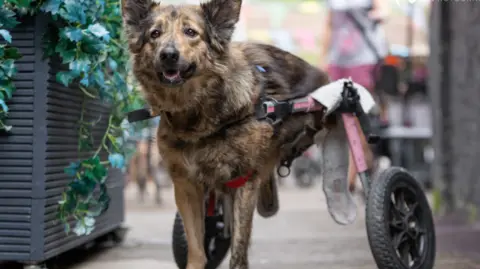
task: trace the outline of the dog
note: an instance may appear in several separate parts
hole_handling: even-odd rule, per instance
[[[160,157],[157,150],[155,150],[156,142],[154,147],[153,142],[144,140],[137,142],[137,150],[130,160],[127,170],[129,181],[138,185],[138,199],[140,203],[144,203],[147,192],[147,188],[148,182],[152,182],[155,187],[155,201],[157,205],[162,205],[161,190],[161,184],[158,172],[162,169],[163,163],[161,156]]]
[[[274,172],[283,158],[289,156],[298,143],[293,143],[299,135],[305,133],[306,126],[316,132],[325,127],[324,113],[320,112],[291,115],[278,125],[255,117],[255,108],[262,94],[277,100],[286,100],[306,95],[329,82],[328,75],[292,54],[270,45],[253,43],[233,43],[231,39],[241,11],[242,0],[214,0],[196,5],[165,5],[149,0],[122,0],[123,22],[134,74],[140,85],[153,115],[161,115],[161,120],[157,132],[158,147],[173,183],[176,205],[183,220],[188,244],[188,269],[203,269],[207,261],[204,248],[205,193],[212,190],[229,196],[233,201],[233,228],[230,265],[230,269],[248,269],[248,251],[255,208],[258,198],[263,195],[262,188],[272,180]],[[235,190],[224,185],[237,176],[245,175],[253,170],[253,176],[242,186]],[[309,134],[302,142],[305,149],[314,143],[313,136]]]

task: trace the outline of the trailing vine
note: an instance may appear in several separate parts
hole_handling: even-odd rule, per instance
[[[90,99],[98,99],[111,105],[112,109],[105,132],[95,149],[91,129],[98,122],[89,122],[84,119],[84,108],[78,124],[79,137],[78,150],[91,153],[89,158],[71,164],[64,171],[73,178],[67,187],[59,204],[58,218],[64,223],[67,233],[71,230],[69,221],[72,217],[77,221],[73,230],[77,235],[89,234],[94,229],[95,219],[108,208],[109,200],[106,183],[108,167],[123,169],[125,163],[124,140],[125,129],[124,122],[125,113],[143,106],[142,99],[134,89],[131,83],[127,83],[128,73],[128,59],[121,33],[122,24],[120,0],[0,0],[0,35],[5,41],[0,46],[0,129],[7,131],[16,127],[7,125],[8,109],[7,101],[11,98],[15,89],[13,79],[16,73],[15,60],[21,58],[19,51],[12,44],[10,30],[17,26],[22,15],[49,14],[52,19],[43,39],[45,57],[57,57],[68,67],[68,71],[57,72],[56,79],[60,84],[82,91],[86,102]]]

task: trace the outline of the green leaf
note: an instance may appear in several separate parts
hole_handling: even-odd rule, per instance
[[[70,40],[74,42],[78,42],[82,39],[83,35],[82,30],[77,28],[71,27],[66,27],[64,31],[65,36]]]
[[[110,68],[114,71],[116,70],[118,66],[117,62],[113,59],[112,58],[108,58],[108,63]]]
[[[88,28],[89,31],[94,35],[98,37],[104,37],[109,35],[109,31],[106,30],[105,27],[98,23],[91,25]]]
[[[8,132],[12,129],[12,126],[7,125],[3,125],[3,129]]]
[[[30,5],[32,1],[33,0],[10,0],[8,1],[15,5],[15,7],[20,8],[28,8]]]
[[[93,149],[93,139],[91,135],[92,134],[87,134],[89,135],[81,135],[79,139],[79,142],[78,147],[80,151],[89,151]]]
[[[81,180],[75,179],[70,185],[70,186],[75,192],[77,194],[85,197],[86,196],[89,194],[90,189],[86,182],[88,182],[86,177],[85,177]]]
[[[58,13],[60,8],[61,3],[62,5],[62,0],[48,0],[42,5],[41,10],[48,13],[49,12],[53,14],[54,15]]]
[[[84,75],[84,77],[80,80],[80,84],[84,85],[86,87],[90,86],[89,85],[89,77],[88,75]]]
[[[96,179],[100,180],[104,178],[107,174],[107,170],[105,166],[100,164],[98,166],[97,164],[93,170],[93,173]]]
[[[120,169],[124,167],[125,163],[124,157],[120,154],[116,153],[114,154],[110,154],[108,157],[108,159],[112,167],[116,168],[120,168]]]
[[[9,31],[8,31],[4,29],[0,29],[0,36],[2,36],[4,40],[5,40],[9,43],[13,42],[12,41],[12,37]]]
[[[16,13],[8,9],[2,8],[0,8],[0,23],[1,27],[7,29],[11,29],[18,25],[19,23],[15,18]]]
[[[63,72],[58,72],[56,76],[56,80],[61,83],[65,86],[68,87],[71,82],[75,77],[69,72],[65,72],[61,71]]]
[[[70,232],[71,228],[69,223],[65,223],[64,226],[64,231],[66,235],[67,233],[67,236]]]
[[[4,70],[5,76],[12,78],[10,77],[12,77],[16,74],[17,70],[15,66],[14,61],[13,59],[9,59],[2,62],[4,63],[1,63],[0,61],[0,68]]]
[[[9,108],[8,110],[8,107],[3,99],[0,99],[0,106],[4,112],[8,112]]]
[[[95,223],[95,219],[93,217],[89,216],[88,216],[84,218],[84,222],[87,227],[93,227]]]
[[[75,43],[71,41],[65,36],[64,32],[61,32],[60,37],[61,38],[57,41],[52,42],[55,47],[55,52],[59,54],[59,55],[62,59],[62,63],[69,63],[75,59],[76,55],[76,43]]]
[[[5,93],[8,99],[11,99],[12,97],[13,89],[10,87],[4,87],[0,86],[0,94],[1,92],[5,92]]]
[[[103,206],[97,206],[96,208],[89,210],[89,213],[88,211],[87,216],[93,217],[97,217],[100,216],[103,211],[104,211]]]
[[[78,162],[72,162],[68,167],[64,169],[64,172],[68,175],[72,176],[76,176],[76,174],[80,166]]]
[[[73,232],[78,236],[87,235],[87,228],[83,223],[81,220],[78,220],[75,227],[74,226]]]
[[[75,23],[86,24],[86,21],[87,17],[85,13],[85,9],[82,5],[80,1],[64,0],[64,9],[61,9],[59,13],[64,19],[72,23]]]
[[[83,51],[89,54],[98,54],[103,53],[106,49],[106,44],[103,43],[102,40],[90,35],[91,36],[84,37],[81,47],[82,51]]]
[[[91,62],[89,59],[84,59],[86,60],[78,60],[70,62],[69,67],[69,68],[74,74],[78,74],[79,75],[83,72],[87,73],[89,71]]]
[[[106,87],[105,82],[105,78],[103,70],[102,71],[99,67],[98,70],[97,68],[93,74],[93,78],[96,84],[98,84],[102,89]]]
[[[76,51],[74,50],[66,50],[59,52],[59,54],[62,59],[62,63],[64,63],[64,64],[72,62],[74,60],[76,55]]]
[[[19,51],[16,47],[8,47],[4,49],[4,57],[9,59],[13,59],[16,60],[22,58],[22,56]]]

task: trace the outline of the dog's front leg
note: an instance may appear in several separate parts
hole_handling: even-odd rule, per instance
[[[204,192],[203,187],[195,184],[187,180],[174,180],[174,185],[175,199],[178,210],[182,218],[186,235],[188,246],[188,260],[187,269],[204,269],[206,262],[206,256],[204,250],[204,216],[205,212],[204,207]]]
[[[231,252],[230,269],[248,269],[248,250],[250,241],[253,217],[259,188],[259,180],[255,179],[254,181],[249,181],[242,187],[237,190],[234,197],[233,220],[234,220],[233,229],[232,247]]]

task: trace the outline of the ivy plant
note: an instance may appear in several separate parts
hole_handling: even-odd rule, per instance
[[[5,122],[8,118],[8,102],[15,90],[13,79],[16,73],[15,60],[21,58],[19,51],[13,46],[10,30],[16,27],[24,15],[48,14],[51,22],[43,38],[44,57],[57,57],[68,67],[68,71],[59,72],[56,76],[58,82],[75,90],[83,91],[85,102],[89,99],[97,99],[110,103],[112,110],[108,120],[108,125],[100,141],[94,143],[91,131],[97,122],[85,121],[83,109],[78,123],[79,141],[77,150],[90,153],[88,158],[70,164],[65,171],[72,179],[59,202],[58,215],[68,233],[71,229],[69,220],[76,219],[73,231],[78,235],[88,234],[94,229],[95,219],[108,208],[109,200],[106,184],[108,168],[123,168],[125,164],[124,146],[125,142],[125,113],[143,106],[142,99],[131,83],[127,83],[129,71],[128,58],[125,43],[122,37],[122,26],[120,0],[0,0],[0,35],[3,40],[0,44],[0,128],[7,132],[16,126],[10,126]]]

